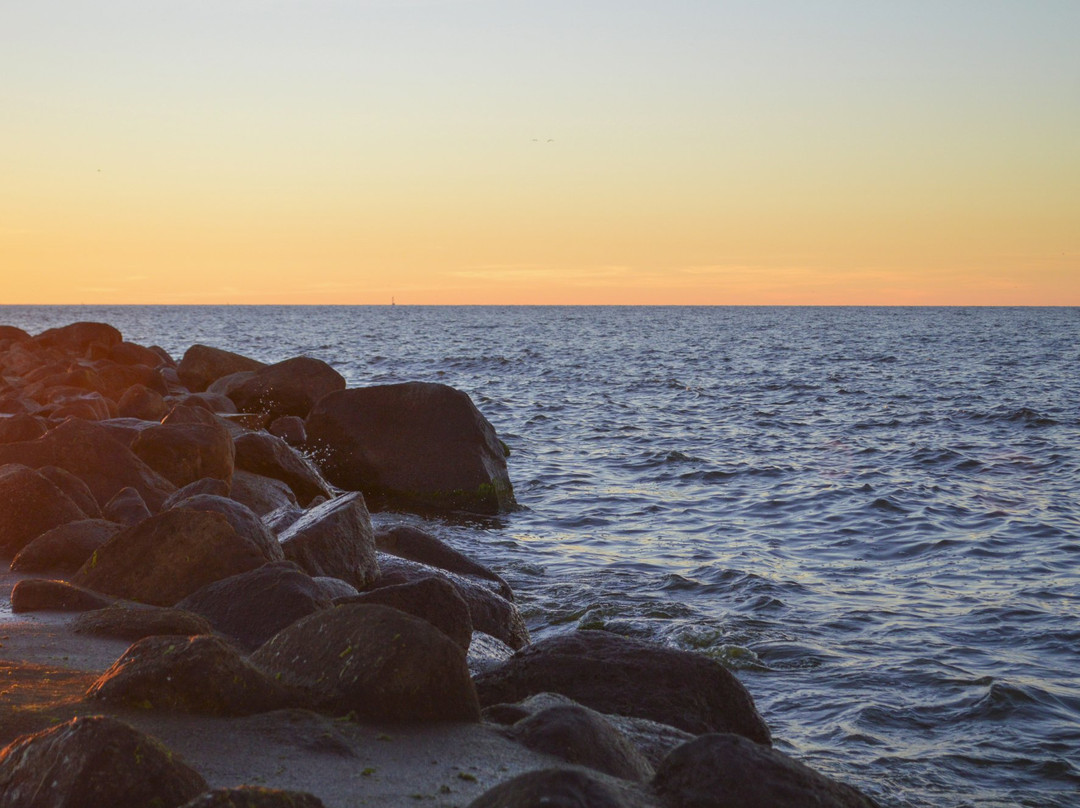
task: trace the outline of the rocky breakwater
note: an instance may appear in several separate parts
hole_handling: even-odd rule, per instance
[[[216,348],[194,345],[177,364],[160,348],[135,346],[106,324],[78,323],[35,336],[0,326],[0,548],[23,578],[11,590],[12,611],[68,611],[78,638],[118,638],[133,643],[85,690],[70,720],[12,740],[0,753],[0,806],[97,806],[348,805],[364,800],[369,775],[350,743],[327,729],[313,748],[333,750],[336,768],[296,791],[251,785],[216,789],[155,739],[115,716],[180,715],[241,722],[265,715],[273,724],[346,717],[348,723],[432,727],[474,727],[469,744],[505,743],[532,757],[514,773],[492,752],[458,782],[492,785],[465,796],[446,783],[429,795],[410,793],[406,783],[376,798],[383,803],[428,796],[439,804],[627,806],[873,806],[871,799],[802,765],[772,748],[770,731],[743,685],[725,667],[706,657],[602,632],[581,631],[532,643],[511,589],[499,575],[426,532],[402,525],[374,530],[368,508],[494,514],[515,508],[502,442],[465,393],[442,385],[420,383],[349,389],[336,371],[315,358],[299,357],[268,365]],[[416,757],[415,772],[431,763]]]

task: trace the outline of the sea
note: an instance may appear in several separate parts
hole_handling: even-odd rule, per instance
[[[355,387],[415,380],[444,383],[466,391],[511,449],[509,470],[520,508],[500,518],[425,518],[399,513],[376,514],[377,524],[414,523],[499,571],[511,583],[534,639],[583,628],[615,632],[709,655],[734,670],[753,696],[782,751],[873,796],[885,807],[1067,808],[1080,805],[1080,308],[616,307],[427,307],[399,305],[368,307],[0,307],[0,321],[34,332],[80,320],[108,321],[137,343],[162,346],[178,360],[193,342],[217,346],[270,362],[305,353],[329,362]]]

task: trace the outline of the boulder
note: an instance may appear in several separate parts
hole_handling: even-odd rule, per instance
[[[176,808],[209,788],[202,777],[156,740],[110,716],[75,717],[67,722],[35,734],[18,738],[0,752],[0,808],[101,808],[105,806],[123,806],[127,808]]]
[[[155,369],[142,365],[126,365],[106,360],[94,363],[97,376],[99,392],[118,402],[128,390],[137,386],[141,386],[164,397],[169,391],[169,387],[164,377],[165,369]]]
[[[295,562],[310,575],[340,578],[361,589],[375,580],[379,573],[370,518],[362,496],[354,492],[326,502],[306,512],[277,535],[285,558]]]
[[[58,396],[51,401],[52,407],[47,406],[41,411],[54,421],[58,422],[68,418],[82,419],[88,421],[100,421],[107,420],[117,414],[115,404],[97,392],[74,395]]]
[[[333,601],[339,598],[346,598],[355,596],[360,594],[358,589],[351,584],[338,578],[326,576],[313,576],[312,580],[319,586],[323,596]]]
[[[22,342],[31,340],[32,338],[27,332],[20,328],[8,325],[0,325],[0,341],[7,340],[14,342]]]
[[[149,509],[136,489],[128,487],[121,490],[102,507],[102,515],[106,519],[124,526],[128,526],[136,524],[151,516]]]
[[[15,555],[34,539],[43,533],[57,526],[86,518],[85,513],[59,488],[35,470],[19,464],[10,464],[0,467],[0,551],[8,555]]]
[[[262,516],[262,520],[272,532],[279,536],[289,527],[297,522],[300,518],[304,516],[305,511],[301,508],[292,504],[285,504]]]
[[[25,412],[18,412],[8,417],[0,417],[0,444],[34,440],[44,435],[47,430],[44,420],[39,417],[31,415]]]
[[[101,511],[98,503],[91,491],[84,481],[65,469],[55,466],[42,466],[36,471],[65,493],[88,517],[97,518],[101,517]]]
[[[214,381],[229,374],[240,371],[254,371],[264,367],[264,363],[238,354],[204,345],[196,344],[187,349],[177,368],[181,382],[193,392],[202,392]]]
[[[134,643],[87,691],[86,698],[124,706],[190,713],[229,716],[247,715],[293,706],[296,698],[288,689],[245,661],[234,647],[220,638],[209,635],[181,636],[149,636]]]
[[[192,393],[178,397],[172,400],[174,405],[200,407],[212,413],[229,415],[237,413],[237,409],[233,401],[223,394],[206,391],[198,393]]]
[[[58,611],[73,612],[86,611],[105,608],[113,604],[114,599],[61,580],[33,579],[27,579],[16,582],[10,594],[12,613],[22,613],[36,611]]]
[[[602,631],[582,630],[546,638],[522,650],[501,667],[477,677],[476,684],[482,705],[516,701],[543,691],[559,693],[603,713],[642,717],[679,728],[691,733],[735,732],[767,746],[771,741],[769,730],[757,711],[751,695],[731,672],[709,657]]]
[[[213,627],[203,617],[178,609],[159,607],[134,607],[118,605],[84,612],[75,619],[72,629],[77,633],[124,640],[134,642],[150,636],[169,635],[188,636],[213,633]]]
[[[267,412],[271,420],[286,416],[305,417],[315,403],[328,394],[345,389],[346,381],[340,374],[324,361],[306,356],[298,356],[258,369],[253,376],[231,391],[229,395],[241,412]]]
[[[235,390],[255,375],[255,371],[250,370],[246,371],[239,371],[225,375],[214,381],[206,388],[206,392],[216,395],[222,395],[227,397]],[[266,417],[266,424],[270,422]],[[235,402],[233,406],[235,410]]]
[[[479,708],[462,649],[443,633],[425,621],[386,606],[353,604],[317,612],[289,626],[262,646],[251,658],[254,664],[286,683],[303,689],[316,708],[355,715],[362,720],[381,721],[434,720],[479,721]]]
[[[23,573],[33,573],[50,572],[68,574],[76,572],[100,546],[122,529],[121,524],[101,519],[84,519],[57,526],[43,533],[23,547],[11,562],[11,571]]]
[[[216,512],[225,517],[238,535],[259,548],[269,560],[276,561],[284,558],[283,550],[277,539],[253,511],[241,503],[230,498],[208,494],[196,494],[180,501],[173,505],[174,509]]]
[[[552,706],[534,713],[516,722],[511,729],[512,737],[527,748],[554,756],[572,764],[581,765],[621,779],[644,782],[653,776],[653,768],[633,743],[602,714],[578,704],[571,703]]]
[[[301,417],[293,415],[278,417],[268,427],[269,433],[280,438],[293,447],[303,447],[306,443],[307,439],[304,421]]]
[[[485,792],[468,804],[467,808],[658,808],[658,803],[647,796],[642,790],[622,781],[582,769],[554,768],[526,772],[503,782]]]
[[[391,607],[425,620],[443,632],[467,652],[471,641],[473,629],[468,607],[454,586],[444,578],[430,576],[413,582],[389,586],[362,593],[356,596],[338,600],[337,604],[350,603],[378,604]]]
[[[135,384],[127,389],[121,396],[117,402],[117,412],[120,417],[132,417],[149,421],[159,421],[167,414],[168,408],[164,398],[161,394],[141,384]]]
[[[251,432],[236,438],[236,468],[283,481],[295,492],[298,502],[306,508],[316,496],[333,497],[332,489],[313,466],[283,440],[264,432]]]
[[[516,506],[502,447],[494,429],[464,392],[439,384],[413,382],[338,391],[321,398],[305,420],[310,448],[314,451],[328,480],[340,488],[360,491],[377,507],[400,507],[493,514],[509,511]]]
[[[407,525],[399,525],[377,530],[374,536],[377,549],[382,552],[472,578],[483,585],[490,581],[490,588],[507,600],[513,601],[514,597],[510,586],[497,574],[487,567],[469,558],[436,537],[417,528]]]
[[[123,530],[98,549],[73,577],[73,583],[107,594],[154,605],[170,606],[209,583],[255,568],[270,560],[264,549],[237,533],[224,516],[213,512],[172,509]]]
[[[324,808],[323,802],[312,794],[305,792],[289,791],[244,785],[239,787],[214,789],[198,796],[180,808]]]
[[[474,630],[469,647],[467,657],[467,663],[471,673],[474,677],[482,673],[495,669],[510,659],[516,651],[504,642],[483,632]]]
[[[315,612],[332,607],[333,603],[312,579],[291,562],[283,561],[263,565],[256,569],[209,584],[180,601],[177,608],[202,616],[218,631],[250,650],[256,649],[280,631],[300,619]]]
[[[220,423],[171,423],[168,416],[163,423],[143,430],[132,444],[132,451],[152,468],[179,488],[204,477],[214,477],[230,482],[235,462],[235,448],[229,431]]]
[[[233,475],[230,497],[245,505],[261,517],[285,506],[297,507],[297,499],[295,493],[285,482],[241,469],[236,469]]]
[[[0,464],[19,463],[34,468],[52,465],[65,469],[86,483],[98,503],[105,503],[123,488],[131,486],[138,491],[151,510],[156,510],[167,495],[175,490],[175,486],[148,466],[127,447],[110,434],[108,428],[90,422],[71,419],[56,427],[36,440],[0,445]]]
[[[124,365],[143,365],[151,368],[155,368],[165,363],[161,356],[152,349],[127,341],[123,341],[110,348],[108,355],[109,360]]]
[[[218,478],[204,477],[178,489],[163,502],[161,510],[168,510],[184,500],[199,494],[208,494],[227,498],[230,494],[230,484]]]
[[[808,805],[817,808],[877,808],[877,803],[857,790],[826,777],[776,750],[755,743],[740,735],[726,733],[704,735],[676,748],[662,762],[653,781],[653,788],[670,808],[803,808]]]
[[[46,330],[34,337],[35,342],[44,347],[54,347],[70,355],[85,356],[92,343],[109,349],[121,343],[123,339],[120,331],[108,324],[93,322],[77,322],[65,326]]]
[[[468,606],[473,628],[490,635],[516,649],[527,645],[530,639],[528,629],[515,604],[492,591],[488,586],[470,577],[378,552],[377,559],[380,574],[372,585],[372,589],[411,582],[432,576],[439,577],[451,583]]]

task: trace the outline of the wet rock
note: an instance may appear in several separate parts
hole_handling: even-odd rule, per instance
[[[172,635],[147,637],[134,643],[87,691],[86,699],[139,708],[213,715],[239,716],[292,706],[296,698],[290,691],[245,661],[234,647],[220,638],[208,635],[184,636]]]
[[[0,444],[34,440],[44,435],[47,430],[43,419],[24,412],[19,412],[11,416],[0,418]]]
[[[315,576],[311,579],[316,582],[324,596],[332,601],[341,598],[346,598],[355,596],[360,594],[358,589],[349,583],[338,578],[323,576]]]
[[[77,322],[65,326],[46,330],[34,337],[35,342],[44,347],[54,347],[72,355],[84,356],[93,344],[109,349],[123,342],[121,332],[111,325],[94,322]]]
[[[443,632],[467,652],[471,641],[473,629],[468,607],[453,585],[444,578],[430,576],[413,582],[390,586],[362,593],[356,596],[337,601],[339,605],[345,603],[358,603],[379,604],[391,607],[425,620]]]
[[[208,494],[197,494],[178,501],[172,509],[204,511],[219,513],[226,518],[237,534],[257,547],[270,561],[276,561],[284,558],[283,550],[277,539],[254,512],[243,504],[230,498]]]
[[[230,497],[244,504],[259,516],[263,516],[283,506],[297,506],[297,499],[292,489],[283,481],[237,468],[233,475]]]
[[[86,518],[85,514],[62,490],[36,471],[21,464],[10,464],[0,467],[0,550],[9,555],[17,554],[31,541],[43,533],[57,526]]]
[[[515,652],[509,645],[483,632],[474,630],[469,647],[467,657],[467,663],[471,673],[474,677],[482,673],[495,669],[512,657]]]
[[[252,662],[273,676],[280,673],[282,682],[304,689],[315,707],[341,713],[353,713],[362,720],[384,721],[413,720],[479,720],[479,708],[462,649],[431,624],[386,606],[353,604],[318,612],[289,626],[266,643],[252,657]]]
[[[173,401],[174,405],[185,406],[197,406],[215,414],[222,414],[231,415],[237,412],[235,404],[226,395],[207,391],[199,393],[192,393],[179,397]]]
[[[202,617],[180,609],[147,606],[139,607],[117,605],[85,612],[77,617],[73,624],[73,630],[78,633],[124,640],[134,642],[150,636],[170,635],[188,636],[213,633],[213,627]]]
[[[392,526],[375,531],[375,542],[379,551],[469,577],[480,582],[491,582],[491,588],[504,598],[513,602],[514,597],[510,586],[497,574],[487,567],[467,557],[436,537],[417,528],[407,525]]]
[[[185,804],[182,808],[324,808],[322,801],[308,792],[287,791],[246,785],[233,788],[222,788],[207,792]]]
[[[215,477],[227,481],[231,481],[235,460],[235,448],[229,431],[221,424],[214,421],[195,423],[171,421],[168,416],[163,423],[143,430],[132,444],[132,452],[179,488],[205,477]]]
[[[163,502],[161,510],[168,510],[184,500],[200,494],[205,494],[223,497],[228,497],[230,493],[230,484],[222,479],[210,477],[204,477],[178,489]]]
[[[603,715],[581,705],[571,703],[548,707],[516,722],[511,729],[512,737],[527,748],[552,755],[572,764],[581,765],[615,777],[642,782],[652,777],[654,769],[628,738]]]
[[[527,772],[504,782],[485,792],[470,803],[466,808],[657,808],[658,803],[651,799],[641,790],[600,774],[579,769],[558,768]]]
[[[61,421],[67,418],[74,418],[89,421],[102,421],[117,416],[116,405],[97,392],[72,396],[71,395],[57,396],[51,400],[52,407],[45,406],[42,411],[55,421]]]
[[[154,516],[120,532],[94,553],[73,578],[74,583],[107,594],[154,605],[170,606],[209,583],[255,568],[270,560],[263,549],[237,533],[223,515],[211,512],[173,509]]]
[[[120,524],[102,519],[83,519],[58,526],[43,533],[26,545],[11,561],[11,570],[22,573],[50,572],[64,574],[74,573],[88,560],[92,553],[123,528]]]
[[[113,604],[114,599],[61,580],[27,579],[16,583],[11,592],[11,604],[13,613],[22,613],[34,611],[86,611],[104,608]]]
[[[105,505],[102,510],[102,515],[106,520],[126,526],[134,525],[150,517],[151,513],[138,491],[129,487],[121,490],[111,499]]]
[[[236,451],[236,468],[283,481],[293,490],[299,503],[307,507],[316,496],[333,497],[333,492],[321,475],[307,460],[281,439],[264,432],[251,432],[235,439]]]
[[[735,732],[763,744],[770,744],[770,734],[751,697],[737,678],[719,663],[708,657],[602,631],[580,631],[547,638],[521,650],[501,667],[477,677],[476,684],[482,705],[516,701],[543,691],[559,693],[603,713],[641,717],[679,728],[692,733]]]
[[[151,368],[155,368],[165,363],[162,357],[152,349],[127,341],[123,341],[109,348],[108,356],[109,360],[124,365],[143,365]]]
[[[344,489],[361,491],[374,507],[400,507],[493,514],[513,510],[515,502],[502,447],[494,430],[465,393],[444,385],[417,382],[338,391],[319,400],[305,421],[310,443],[329,482]]]
[[[303,617],[332,606],[332,601],[325,596],[320,586],[291,562],[284,561],[267,564],[254,570],[211,583],[180,601],[176,607],[201,616],[210,622],[216,630],[230,637],[249,650],[256,649],[280,631]]]
[[[278,417],[268,427],[269,433],[280,438],[293,447],[301,447],[306,444],[307,436],[303,418],[293,415]]]
[[[127,808],[175,808],[209,788],[202,777],[154,739],[111,717],[80,717],[35,734],[19,738],[0,752],[0,808],[101,808],[105,806],[123,806]]]
[[[54,466],[42,466],[36,471],[61,490],[90,518],[101,518],[101,511],[99,505],[90,489],[81,479],[65,469]]]
[[[262,519],[264,523],[272,532],[279,536],[289,527],[294,524],[304,515],[305,511],[301,508],[292,504],[285,504],[264,515]]]
[[[298,356],[261,368],[249,379],[228,394],[239,410],[245,412],[266,412],[272,421],[286,415],[305,417],[315,403],[329,393],[346,389],[345,379],[327,363],[311,357]]]
[[[527,627],[515,604],[505,599],[488,588],[487,582],[481,583],[469,577],[379,552],[378,558],[379,575],[370,588],[374,589],[411,582],[432,576],[442,578],[453,585],[467,605],[474,629],[490,635],[516,649],[526,646],[530,640]]]
[[[234,372],[221,377],[213,382],[207,387],[206,392],[216,395],[223,395],[227,397],[234,391],[256,374],[254,370]],[[265,423],[269,423],[268,417]],[[235,410],[235,402],[233,405]]]
[[[739,735],[727,733],[705,735],[674,749],[660,765],[653,782],[656,791],[670,808],[803,808],[808,805],[823,808],[876,808],[877,803],[855,789],[828,778],[776,750],[755,743]]]
[[[149,421],[160,421],[167,413],[168,407],[163,396],[159,393],[141,384],[135,384],[126,390],[117,402],[117,412],[120,417],[132,417]]]
[[[308,511],[278,534],[285,558],[295,562],[310,575],[340,578],[361,589],[375,580],[379,572],[370,518],[362,496],[354,492],[324,503]]]
[[[254,371],[264,366],[262,362],[234,353],[204,345],[196,344],[187,349],[177,368],[181,382],[193,392],[202,392],[214,381],[224,376],[240,371]]]
[[[107,427],[73,418],[54,428],[37,440],[0,445],[0,464],[19,463],[34,468],[52,465],[65,469],[86,483],[98,503],[106,502],[122,489],[130,486],[137,490],[151,509],[156,510],[167,495],[175,490],[175,486],[148,466],[127,447],[110,434]]]

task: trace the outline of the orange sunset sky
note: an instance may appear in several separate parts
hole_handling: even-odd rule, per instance
[[[1080,305],[1080,3],[1073,0],[792,0],[659,2],[470,0],[36,0],[0,8],[0,303],[431,303],[912,304]]]

